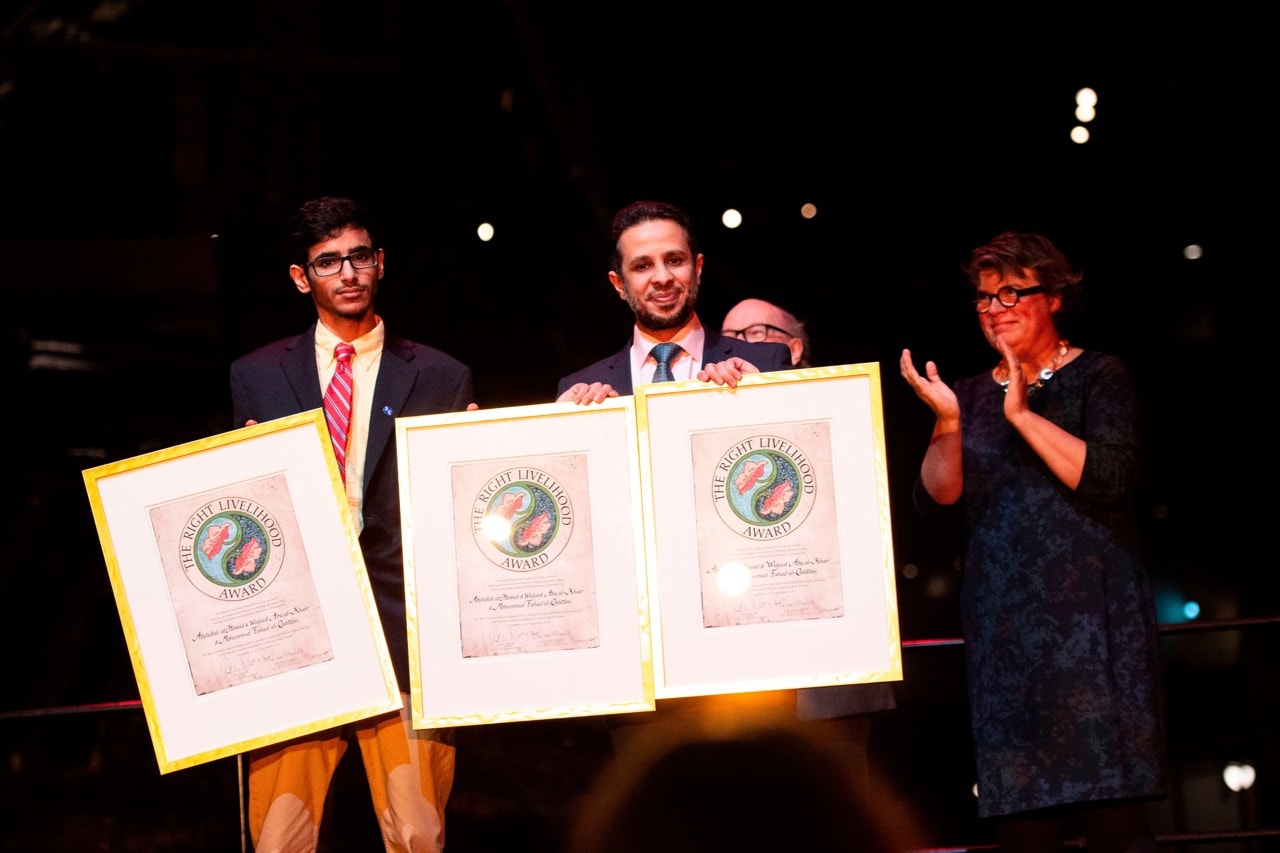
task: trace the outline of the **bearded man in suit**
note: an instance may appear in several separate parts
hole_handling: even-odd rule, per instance
[[[670,377],[658,373],[657,379],[699,379],[733,387],[745,373],[786,369],[792,365],[788,348],[776,343],[751,343],[723,336],[704,327],[695,311],[703,264],[687,213],[670,203],[644,200],[627,205],[614,216],[611,226],[613,245],[609,281],[636,317],[631,339],[621,351],[559,380],[557,401],[584,403],[600,402],[609,397],[632,394],[636,386],[654,381],[659,366],[654,347],[669,342],[678,346],[670,365]]]

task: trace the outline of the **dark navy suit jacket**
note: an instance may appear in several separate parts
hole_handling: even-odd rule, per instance
[[[762,343],[751,343],[720,335],[709,330],[704,330],[703,364],[719,362],[736,356],[750,362],[764,372],[791,368],[790,351],[784,344],[770,342]],[[621,351],[561,379],[556,393],[557,398],[568,388],[580,382],[590,383],[599,382],[610,384],[621,396],[633,394],[631,370],[630,340]]]
[[[398,474],[394,430],[395,418],[463,410],[474,398],[470,368],[437,349],[396,337],[387,331],[373,396],[363,475],[363,527],[359,541],[401,691],[409,691],[408,656]],[[230,370],[233,427],[240,428],[250,419],[262,422],[324,407],[315,354],[315,325],[302,335],[274,342],[234,361]]]

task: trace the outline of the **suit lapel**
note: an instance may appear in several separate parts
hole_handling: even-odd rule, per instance
[[[606,366],[612,378],[606,380],[621,396],[634,394],[631,370],[630,342],[621,352],[614,356]],[[723,337],[706,329],[704,333],[703,355],[701,367],[708,363],[722,361],[732,356],[733,350],[731,343],[736,339]]]
[[[623,350],[612,358],[607,366],[610,376],[605,381],[621,396],[633,395],[633,388],[631,368],[630,343]]]
[[[631,369],[630,342],[621,352],[615,355],[606,365],[607,378],[603,379],[621,395],[630,395],[634,393],[633,389]],[[700,368],[708,363],[723,361],[733,356],[737,339],[724,337],[709,330],[704,330],[703,356]]]
[[[371,407],[364,470],[364,484],[367,489],[370,476],[381,459],[392,437],[396,417],[400,416],[416,380],[416,371],[410,364],[414,356],[412,350],[399,339],[388,335],[385,340]]]
[[[315,350],[315,325],[298,337],[289,347],[282,361],[282,367],[287,380],[296,398],[301,412],[323,407],[323,390],[320,386]]]

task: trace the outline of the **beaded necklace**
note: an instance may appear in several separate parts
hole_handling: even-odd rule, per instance
[[[1069,351],[1069,342],[1065,339],[1060,339],[1050,366],[1040,370],[1035,381],[1027,385],[1027,392],[1028,396],[1048,382],[1062,366]],[[1002,390],[1007,393],[1009,381],[1009,371],[1006,363],[1002,360],[995,369],[995,377]]]

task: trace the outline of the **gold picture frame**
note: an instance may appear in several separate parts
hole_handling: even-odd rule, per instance
[[[644,385],[636,391],[657,698],[900,680],[902,673],[879,367],[869,363],[746,375],[736,389],[689,381]]]
[[[321,410],[317,409],[85,470],[83,476],[161,774],[402,708],[403,705]]]
[[[648,711],[655,708],[639,493],[639,472],[633,399],[626,396],[588,407],[559,403],[400,418],[396,423],[402,506],[413,726],[427,728]]]

